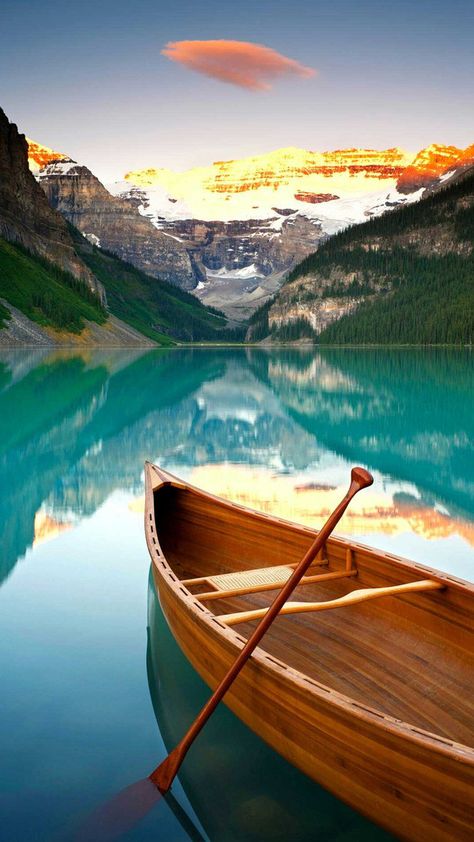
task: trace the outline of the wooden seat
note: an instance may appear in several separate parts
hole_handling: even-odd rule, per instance
[[[257,569],[253,569],[219,575],[209,577],[208,582],[219,590],[244,589],[261,585],[272,585],[282,582],[286,582],[293,572],[293,567],[289,565],[278,565],[276,566]]]
[[[288,564],[234,572],[226,574],[221,574],[181,580],[182,584],[188,587],[209,584],[214,590],[195,594],[195,598],[200,601],[212,600],[258,593],[283,587],[293,572],[296,564]],[[343,578],[357,575],[357,568],[306,576],[300,580],[299,585],[312,584],[325,580]],[[316,565],[327,565],[328,561],[323,556],[312,563]]]
[[[193,578],[181,580],[181,583],[187,587],[206,583],[213,586],[218,590],[222,590],[237,589],[262,585],[272,584],[280,581],[286,581],[293,571],[295,564],[286,564],[253,569],[238,571],[222,574]],[[326,559],[318,563],[327,563]]]

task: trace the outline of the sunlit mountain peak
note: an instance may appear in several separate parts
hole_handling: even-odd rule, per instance
[[[401,190],[413,190],[430,184],[435,180],[443,177],[455,170],[474,163],[474,145],[462,149],[452,145],[446,145],[434,143],[421,150],[416,156],[400,177],[398,185]]]
[[[381,150],[358,148],[341,149],[330,151],[316,151],[290,146],[264,153],[237,159],[219,160],[208,166],[195,167],[181,172],[152,167],[126,172],[125,180],[130,190],[138,188],[145,191],[143,210],[150,217],[186,216],[206,220],[264,219],[274,217],[280,208],[284,213],[301,212],[308,216],[326,217],[327,205],[338,200],[356,199],[357,209],[340,206],[330,210],[329,217],[337,216],[349,222],[362,221],[366,205],[359,198],[371,195],[369,205],[375,204],[394,188],[398,179],[413,158],[413,154],[397,147]],[[121,182],[112,192],[124,192]]]
[[[68,156],[62,153],[56,151],[29,138],[25,138],[28,144],[28,162],[30,170],[36,175],[41,168],[54,161],[63,161],[68,159]]]

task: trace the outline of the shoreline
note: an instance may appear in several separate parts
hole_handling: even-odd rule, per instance
[[[474,344],[455,344],[451,343],[437,344],[417,344],[413,343],[399,344],[386,344],[382,343],[364,344],[324,344],[295,342],[291,343],[240,343],[236,342],[226,343],[209,342],[195,343],[176,343],[171,345],[113,344],[99,344],[73,343],[69,345],[61,343],[48,345],[44,344],[0,344],[0,349],[13,350],[55,349],[68,350],[86,349],[93,350],[120,350],[139,349],[143,351],[167,351],[188,349],[211,348],[217,349],[234,348],[249,348],[268,351],[281,348],[290,348],[294,350],[347,349],[359,350],[382,349],[448,349],[461,350],[474,349]]]

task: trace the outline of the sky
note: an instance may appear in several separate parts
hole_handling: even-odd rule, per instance
[[[0,105],[25,134],[89,166],[105,183],[121,178],[125,172],[146,167],[167,167],[178,170],[291,146],[321,151],[349,147],[387,148],[398,146],[414,152],[434,142],[464,147],[474,143],[474,0],[401,0],[389,2],[334,0],[170,0],[93,0],[71,3],[43,0],[0,0]]]

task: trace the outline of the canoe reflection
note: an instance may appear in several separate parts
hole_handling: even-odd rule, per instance
[[[377,842],[390,839],[389,835],[358,815],[286,762],[237,719],[225,706],[221,705],[207,724],[181,767],[179,778],[194,811],[211,842],[264,842],[268,840],[312,840],[351,840],[362,839]],[[192,668],[179,648],[167,626],[150,576],[148,594],[148,630],[147,669],[150,694],[159,728],[168,751],[174,747],[210,694],[209,689]]]

